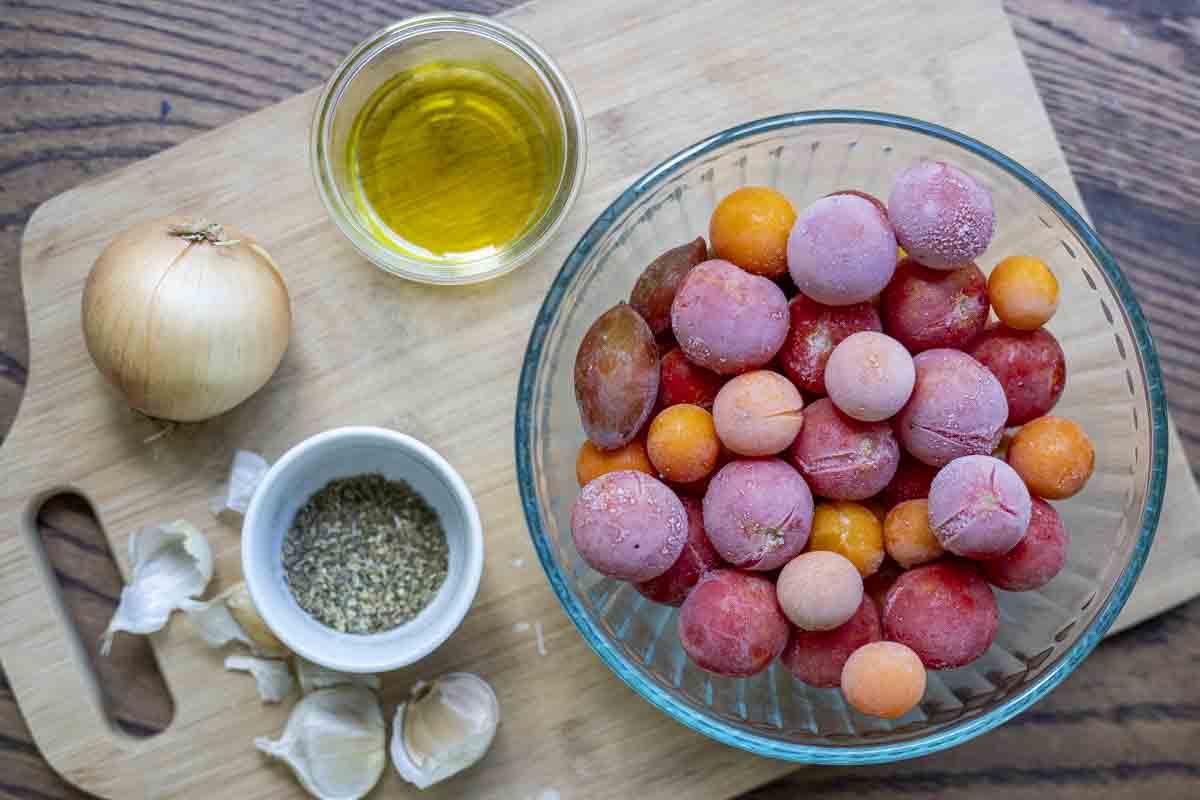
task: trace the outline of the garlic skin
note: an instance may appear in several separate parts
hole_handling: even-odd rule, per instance
[[[224,662],[226,670],[248,672],[255,678],[260,696],[265,703],[279,703],[296,689],[296,683],[286,662],[241,655],[229,655]]]
[[[194,599],[204,592],[213,574],[213,556],[210,545],[201,531],[183,519],[170,523],[146,527],[132,534],[129,545],[133,579],[122,590],[120,602],[101,640],[101,655],[108,655],[116,632],[121,631],[137,634],[149,634],[164,627],[173,611],[193,605]]]
[[[297,655],[295,659],[295,668],[302,694],[308,694],[314,691],[338,686],[357,685],[378,691],[381,686],[381,681],[378,675],[362,673],[344,673],[329,669]]]
[[[183,608],[185,614],[202,638],[210,647],[220,648],[232,641],[237,641],[249,646],[253,646],[253,642],[229,612],[223,598],[219,597],[209,601],[191,603]]]
[[[304,697],[294,706],[280,739],[256,738],[255,745],[261,751],[288,764],[305,790],[320,800],[357,800],[367,794],[379,780],[386,764],[386,728],[378,700],[373,691],[360,686],[344,686],[315,692]]]
[[[490,747],[499,725],[500,709],[495,693],[486,681],[471,673],[450,673],[427,684],[420,681],[413,689],[409,701],[400,705],[394,718],[391,754],[394,767],[403,778],[420,789],[424,789],[469,767],[481,759]]]
[[[230,524],[239,525],[245,514],[255,490],[271,465],[259,454],[244,450],[237,450],[234,455],[227,481],[221,485],[219,493],[210,500],[210,509],[214,516]]]
[[[183,609],[188,618],[208,645],[214,648],[220,648],[232,641],[243,643],[260,656],[286,657],[291,651],[268,629],[250,600],[249,593],[243,582],[239,582],[209,601],[188,603]]]

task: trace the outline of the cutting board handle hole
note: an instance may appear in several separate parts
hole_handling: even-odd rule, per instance
[[[33,505],[26,531],[33,554],[40,560],[48,594],[57,600],[67,630],[65,634],[74,640],[77,661],[88,673],[83,676],[113,730],[137,738],[152,737],[164,731],[172,721],[176,707],[147,638],[118,633],[108,657],[99,653],[100,638],[116,608],[124,582],[113,556],[107,539],[88,501],[76,493],[59,493]]]

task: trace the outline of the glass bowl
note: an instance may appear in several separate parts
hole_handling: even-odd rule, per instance
[[[497,20],[473,14],[444,12],[415,16],[379,30],[353,50],[334,71],[317,102],[310,131],[309,158],[320,196],[335,224],[359,252],[383,270],[411,280],[435,284],[469,284],[496,278],[526,263],[552,239],[579,194],[586,163],[586,139],[583,115],[571,85],[549,55],[523,33]],[[496,70],[522,89],[554,125],[551,138],[559,174],[546,209],[513,240],[493,253],[439,256],[417,253],[413,246],[393,234],[363,200],[346,155],[350,136],[360,112],[379,88],[401,72],[437,61],[482,63]]]
[[[1049,186],[1004,154],[954,131],[910,118],[856,111],[796,113],[752,122],[712,136],[674,155],[631,185],[585,232],[552,284],[534,325],[519,384],[515,440],[521,498],[535,548],[560,603],[593,649],[614,672],[647,700],[684,724],[721,742],[764,756],[801,762],[839,764],[886,762],[923,755],[958,744],[997,726],[1028,707],[1072,672],[1106,632],[1130,594],[1153,540],[1164,488],[1167,462],[1166,412],[1160,371],[1145,319],[1115,261],[1083,218]],[[573,393],[573,361],[584,332],[601,313],[626,297],[643,268],[661,251],[704,234],[718,199],[745,184],[777,187],[799,208],[836,189],[859,188],[886,198],[894,175],[918,158],[942,159],[963,167],[990,189],[998,213],[995,237],[979,266],[986,271],[1007,254],[1037,255],[1050,265],[1060,281],[1060,309],[1048,326],[1063,344],[1069,366],[1066,390],[1054,413],[1078,420],[1096,445],[1095,474],[1083,493],[1056,505],[1073,537],[1067,567],[1040,592],[997,593],[1001,620],[996,641],[983,657],[965,668],[932,673],[920,706],[892,723],[850,710],[837,689],[814,689],[794,679],[779,663],[749,680],[708,675],[688,661],[676,636],[676,609],[654,604],[623,583],[598,575],[582,562],[569,535],[569,516],[578,491],[573,464],[584,437]]]

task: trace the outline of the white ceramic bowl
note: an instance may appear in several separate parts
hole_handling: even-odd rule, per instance
[[[244,578],[255,606],[270,629],[298,655],[329,668],[347,672],[374,673],[397,669],[421,659],[443,643],[462,621],[472,603],[481,579],[484,552],[481,524],[477,508],[462,478],[446,460],[426,445],[406,435],[377,427],[343,427],[316,434],[290,449],[266,473],[249,506],[242,530],[242,562]],[[284,582],[281,555],[282,543],[298,509],[328,481],[365,473],[380,473],[387,479],[407,481],[437,511],[449,543],[448,576],[432,602],[411,621],[390,631],[367,635],[341,633],[315,620],[298,605]]]

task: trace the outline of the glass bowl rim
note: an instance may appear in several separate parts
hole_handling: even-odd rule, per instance
[[[314,107],[308,135],[308,158],[313,179],[327,213],[341,233],[360,254],[384,272],[421,283],[439,285],[467,285],[487,281],[520,268],[545,249],[566,220],[582,188],[587,166],[587,137],[585,116],[573,87],[555,60],[527,34],[497,19],[469,12],[439,11],[411,16],[378,29],[353,48],[343,59],[322,86]],[[402,46],[415,37],[447,31],[489,40],[524,60],[539,77],[562,120],[564,166],[560,182],[542,217],[499,252],[470,262],[443,265],[411,257],[380,245],[356,220],[335,181],[327,141],[334,110],[341,95],[366,65],[393,47]],[[464,277],[458,271],[462,266],[487,267]]]
[[[677,152],[641,176],[599,215],[578,241],[549,288],[532,329],[519,381],[515,423],[515,450],[522,507],[537,555],[560,603],[590,646],[610,669],[644,699],[688,727],[722,743],[766,757],[802,763],[847,765],[891,762],[930,754],[965,742],[1004,723],[1046,695],[1079,665],[1103,637],[1128,599],[1153,542],[1165,488],[1168,444],[1165,398],[1160,367],[1144,315],[1116,261],[1081,215],[1049,185],[1001,151],[945,127],[906,116],[858,110],[822,110],[790,113],[759,119],[726,129]],[[557,565],[541,523],[535,488],[532,450],[528,442],[532,424],[531,414],[534,386],[550,325],[570,284],[604,234],[640,197],[661,184],[681,167],[719,147],[755,135],[787,128],[824,123],[872,125],[908,131],[948,142],[993,163],[1024,184],[1052,208],[1084,244],[1116,293],[1135,340],[1150,408],[1151,424],[1151,461],[1140,531],[1131,557],[1088,628],[1058,662],[1029,685],[986,713],[908,742],[857,745],[821,745],[790,743],[736,729],[679,704],[668,690],[642,677],[606,639],[568,588]]]

